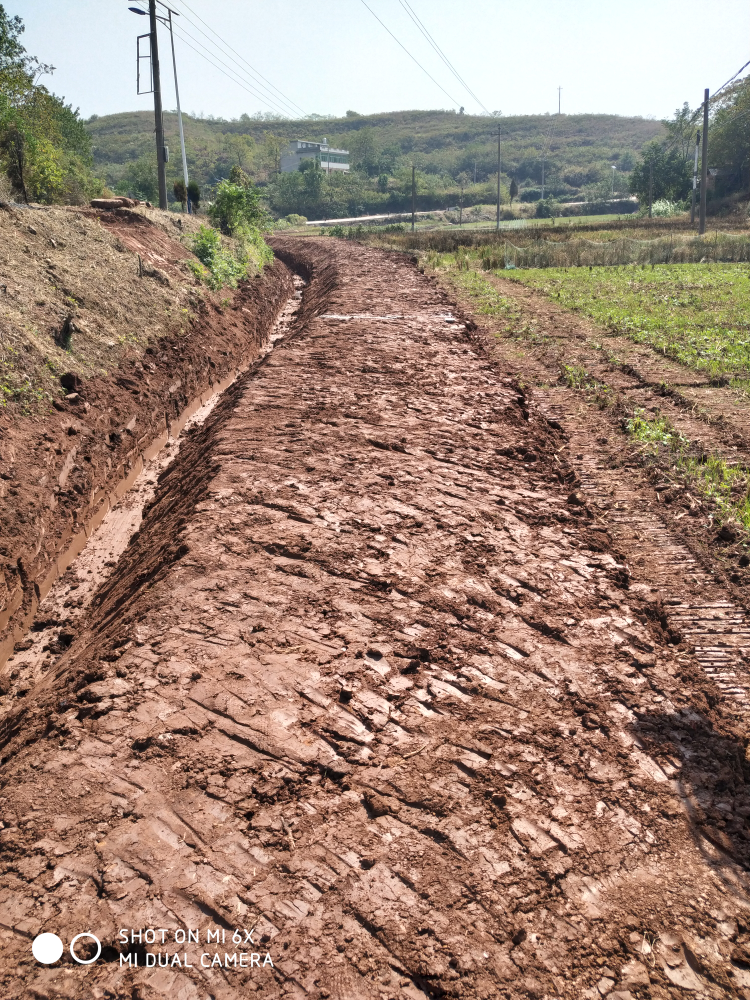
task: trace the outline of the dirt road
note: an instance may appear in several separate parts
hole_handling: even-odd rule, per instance
[[[153,504],[70,649],[2,721],[2,995],[9,997],[236,998],[600,997],[750,996],[745,821],[750,810],[743,736],[717,690],[688,655],[676,653],[657,592],[645,584],[628,586],[629,575],[561,452],[565,439],[485,351],[437,286],[403,256],[324,238],[277,242],[277,254],[308,280],[295,327],[267,358],[232,387],[162,478]],[[67,950],[47,969],[32,959],[31,941],[43,931],[59,935]],[[75,963],[66,948],[86,931],[100,939],[103,953],[89,965]],[[85,937],[75,945],[80,958],[96,954]]]

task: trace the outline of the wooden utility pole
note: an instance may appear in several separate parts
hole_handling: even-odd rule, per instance
[[[695,149],[694,154],[694,166],[693,181],[691,201],[691,226],[695,221],[695,213],[696,199],[699,150],[701,136],[700,129],[696,133]]]
[[[501,199],[500,188],[501,183],[500,179],[501,169],[501,134],[499,126],[498,128],[498,140],[497,163],[497,213],[496,228],[499,232],[500,227]]]
[[[155,130],[155,135],[157,154],[157,164],[159,199],[159,207],[164,210],[168,209],[165,164],[166,159],[160,79],[157,32],[156,0],[149,0],[150,34],[154,100]]]
[[[702,145],[701,179],[700,200],[699,234],[704,234],[706,226],[707,184],[708,170],[708,122],[709,100],[709,90],[707,87],[704,92],[703,124]]]
[[[415,230],[415,166],[413,163],[412,168],[412,216],[411,231],[414,232]]]

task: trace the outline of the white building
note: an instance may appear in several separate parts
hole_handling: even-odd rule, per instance
[[[317,159],[322,169],[329,174],[335,172],[349,172],[349,150],[330,148],[325,138],[322,143],[297,140],[292,140],[286,152],[282,153],[280,164],[281,172],[291,172],[296,171],[303,160],[310,159]]]

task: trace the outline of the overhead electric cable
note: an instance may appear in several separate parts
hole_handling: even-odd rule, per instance
[[[284,117],[288,117],[287,113],[277,106],[272,104],[265,96],[260,94],[245,84],[231,68],[228,73],[226,69],[222,69],[216,62],[193,45],[175,28],[175,34],[190,48],[216,69],[262,103],[271,109],[276,111]]]
[[[731,83],[750,65],[750,61],[748,61],[725,83],[713,94],[711,99],[717,96],[719,92],[729,85]]]
[[[239,73],[221,60],[218,61],[226,68],[221,68],[214,60],[218,58],[182,26],[173,22],[172,28],[175,34],[189,47],[225,76],[237,84],[270,109],[275,111],[285,118],[289,118],[289,113],[275,102],[254,89],[254,85],[240,77]],[[190,44],[187,38],[191,39],[205,51],[201,53],[195,46]]]
[[[273,108],[285,118],[289,117],[289,111],[279,104],[276,100],[261,93],[256,89],[256,85],[240,74],[237,70],[230,66],[211,51],[181,25],[179,27],[172,25],[176,35],[181,38],[187,45],[186,37],[190,39],[208,54],[205,58],[217,68],[215,60],[219,63],[240,82],[246,90],[268,106]]]
[[[426,39],[454,76],[472,98],[487,115],[491,115],[489,111],[467,84],[460,75],[434,39],[419,17],[410,5],[407,0],[400,0],[401,5]]]
[[[449,94],[421,64],[416,58],[401,42],[390,30],[381,19],[364,0],[361,0],[362,3],[388,33],[406,53],[444,94],[446,94],[454,104],[461,104],[453,96]]]
[[[179,3],[189,11],[196,18],[228,49],[237,56],[248,68],[255,77],[264,82],[261,85],[265,91],[270,87],[286,105],[300,113],[304,118],[306,114],[302,108],[286,96],[282,91],[266,78],[256,69],[238,52],[227,42],[209,25],[183,0],[179,0]],[[182,15],[216,47],[220,48],[183,12]],[[232,62],[237,62],[233,58]],[[268,87],[264,86],[266,83]]]

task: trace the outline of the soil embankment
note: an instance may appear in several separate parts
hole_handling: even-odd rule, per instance
[[[204,397],[230,381],[256,357],[274,321],[293,290],[291,274],[280,261],[233,292],[211,295],[199,287],[185,265],[190,251],[138,212],[103,213],[100,224],[94,212],[62,210],[0,212],[0,224],[6,236],[7,284],[1,284],[7,376],[35,389],[28,399],[8,390],[13,401],[0,414],[0,669],[23,635],[38,605],[58,575],[63,573],[110,506],[137,477],[144,461],[158,451]],[[0,688],[3,695],[16,694],[7,667]]]
[[[632,586],[608,535],[586,507],[574,471],[558,454],[565,440],[492,360],[437,286],[399,255],[323,239],[277,241],[277,253],[309,279],[296,328],[264,361],[237,381],[166,473],[140,531],[92,608],[87,624],[42,682],[3,717],[1,930],[3,996],[272,997],[354,998],[633,997],[742,996],[746,983],[746,838],[736,819],[749,813],[744,746],[722,711],[719,694],[687,658],[677,658],[652,589]],[[103,953],[92,965],[38,966],[30,955],[31,940],[42,931],[58,933],[65,943],[87,930],[102,940]]]

